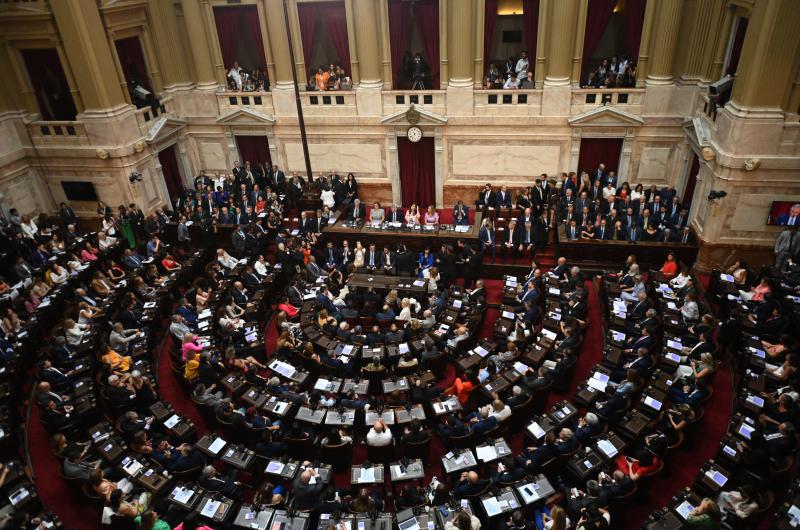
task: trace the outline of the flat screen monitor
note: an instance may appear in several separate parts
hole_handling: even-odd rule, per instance
[[[800,200],[795,201],[774,201],[771,205],[767,221],[767,225],[780,226],[787,226],[791,225],[800,226]]]

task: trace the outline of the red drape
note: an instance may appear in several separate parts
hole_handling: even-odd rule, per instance
[[[239,6],[229,7],[225,6],[213,8],[216,27],[224,65],[227,71],[236,59],[237,44],[239,36],[239,23],[241,12]]]
[[[256,48],[259,62],[259,64],[249,66],[257,66],[264,72],[265,76],[268,74],[266,66],[267,65],[265,56],[263,39],[257,6],[253,5],[248,5],[240,7],[246,30],[253,46]]]
[[[411,18],[410,7],[410,3],[400,0],[390,0],[388,8],[389,16],[390,42],[393,80],[393,88],[397,90],[401,89],[403,56],[408,49],[409,41],[409,34]]]
[[[529,71],[534,72],[536,65],[536,55],[539,11],[539,0],[525,0],[523,6],[523,11],[524,29],[523,33],[527,50],[529,63]]]
[[[739,18],[728,62],[727,70],[726,71],[727,75],[735,75],[737,70],[748,25],[748,19],[744,18]]]
[[[56,48],[48,48],[46,49],[25,49],[20,51],[31,83],[32,90],[37,100],[40,114],[44,120],[61,120],[70,121],[75,120],[77,113]]]
[[[419,142],[414,143],[405,138],[397,138],[403,206],[407,207],[416,202],[422,212],[430,205],[435,205],[435,174],[434,143],[433,138],[423,138]]]
[[[158,157],[166,185],[171,198],[175,199],[180,195],[184,188],[183,180],[180,174],[176,158],[174,144],[158,153]]]
[[[318,11],[318,4],[311,2],[306,3],[300,3],[297,5],[303,51],[304,62],[308,73],[309,78],[317,71],[317,65],[310,65],[313,55],[315,40],[316,23]]]
[[[414,17],[421,35],[425,51],[425,59],[429,65],[432,82],[430,88],[439,90],[440,86],[439,74],[440,70],[439,43],[439,0],[424,0],[413,5],[414,9]]]
[[[600,163],[605,164],[607,171],[618,171],[618,167],[623,138],[582,138],[580,146],[580,151],[577,172],[579,174],[583,171],[590,173],[597,168]]]
[[[600,42],[618,0],[589,0],[585,31],[584,42],[582,55],[583,59],[583,70],[582,75],[585,76],[590,66],[590,60]]]
[[[494,58],[492,58],[495,21],[497,16],[497,8],[498,0],[485,0],[484,33],[484,72],[488,71],[490,65]]]
[[[623,13],[624,17],[625,37],[625,41],[630,61],[637,63],[638,59],[644,19],[647,4],[647,0],[626,0]]]
[[[325,23],[325,27],[332,43],[335,49],[339,60],[348,75],[351,75],[351,68],[346,15],[345,7],[343,2],[332,2],[330,3],[320,4],[321,16]]]
[[[146,89],[152,91],[151,85],[144,57],[138,36],[115,40],[115,47],[127,82],[136,81],[140,83]]]
[[[263,164],[267,167],[272,166],[269,150],[268,141],[266,136],[235,136],[241,160],[242,167],[245,161],[249,161],[252,167]]]

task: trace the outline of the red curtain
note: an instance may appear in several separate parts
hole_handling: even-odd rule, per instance
[[[414,203],[418,204],[419,208],[423,211],[430,205],[435,205],[435,176],[434,143],[433,138],[422,138],[419,142],[414,143],[405,138],[398,138],[398,152],[403,206],[407,207]]]
[[[585,76],[589,69],[591,58],[597,48],[604,33],[618,0],[589,0],[588,12],[587,13],[584,42],[582,55],[583,59],[583,70],[582,75]]]
[[[158,153],[158,158],[161,165],[162,172],[170,197],[175,198],[179,197],[184,189],[183,181],[179,171],[175,153],[174,144]]]
[[[726,71],[727,75],[735,75],[737,70],[748,25],[748,19],[744,18],[739,18],[728,62],[727,70]]]
[[[260,164],[264,164],[266,168],[272,165],[269,150],[268,141],[266,136],[235,136],[241,160],[242,167],[245,161],[249,161],[252,167],[258,166]]]
[[[115,47],[127,82],[136,81],[148,90],[152,91],[144,57],[138,36],[126,38],[115,41]]]
[[[425,52],[425,59],[429,65],[432,81],[433,79],[431,88],[439,90],[440,86],[439,74],[440,72],[439,43],[439,0],[424,0],[413,5],[414,11],[414,17],[421,35]]]
[[[539,9],[539,0],[525,0],[523,6],[524,34],[525,42],[527,49],[529,64],[529,71],[534,72],[536,65],[536,55],[538,27]]]
[[[241,14],[239,6],[233,7],[213,7],[216,27],[224,65],[226,70],[230,68],[236,59],[237,46],[239,35],[239,22]]]
[[[76,119],[77,111],[56,49],[52,48],[45,49],[25,49],[20,51],[31,83],[32,90],[37,100],[39,111],[43,120],[58,120],[71,121]]]
[[[630,62],[637,63],[638,59],[644,19],[647,4],[647,0],[626,0],[623,13],[624,17],[625,37],[625,41]]]
[[[583,171],[590,173],[597,168],[600,163],[605,164],[607,171],[616,171],[618,174],[618,167],[623,138],[582,138],[580,146],[580,151],[577,172],[579,174]]]
[[[393,88],[397,90],[401,89],[402,73],[402,66],[404,54],[408,50],[410,25],[411,19],[410,4],[402,0],[390,0],[388,8],[389,18],[390,40],[391,55],[393,82]]]
[[[264,73],[266,77],[268,75],[265,56],[263,39],[257,6],[253,5],[241,6],[241,18],[242,16],[248,36],[251,39],[252,45],[256,47],[259,64],[250,66],[258,66]]]
[[[492,54],[493,48],[494,28],[497,15],[497,10],[498,0],[485,0],[484,33],[484,72],[488,71],[490,65],[493,59]]]
[[[325,21],[325,28],[336,51],[339,61],[345,69],[347,74],[351,76],[351,67],[345,6],[343,2],[333,2],[320,5],[322,19]]]
[[[311,2],[301,3],[297,5],[303,51],[304,62],[308,73],[308,78],[317,71],[317,65],[311,65],[310,62],[313,58],[313,54],[316,34],[315,35],[318,10],[318,4]]]

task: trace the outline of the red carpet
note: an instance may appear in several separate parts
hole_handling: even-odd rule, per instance
[[[715,394],[705,412],[700,432],[695,432],[693,439],[668,465],[667,471],[654,481],[642,500],[631,504],[626,510],[614,510],[613,528],[638,529],[646,516],[656,508],[664,506],[677,491],[691,483],[700,466],[713,456],[717,447],[717,442],[725,431],[730,415],[731,393],[731,375],[726,363],[717,375],[714,386]],[[99,508],[81,499],[79,492],[71,491],[61,479],[43,480],[42,477],[57,477],[56,460],[50,453],[48,438],[39,421],[38,412],[35,407],[31,414],[30,433],[30,453],[37,479],[37,488],[45,506],[57,513],[68,527],[93,530],[99,528]],[[568,392],[561,395],[551,393],[547,406],[559,400],[571,398],[578,383],[583,381],[602,356],[603,333],[600,304],[593,285],[587,281],[589,292],[589,326]],[[175,410],[191,418],[201,433],[206,431],[206,424],[171,371],[169,355],[171,336],[162,351],[158,370],[159,390],[162,399],[172,404]],[[431,458],[426,470],[426,481],[434,475],[443,476],[441,461],[432,455],[444,454],[444,449],[438,438],[434,437],[431,450]],[[493,335],[494,321],[500,316],[497,309],[489,307],[478,335],[480,339]],[[486,280],[488,304],[499,304],[503,285],[501,280]],[[273,351],[277,335],[272,321],[266,325],[265,338],[267,356]],[[350,487],[349,472],[334,475],[336,487],[343,490]],[[366,461],[366,448],[362,443],[354,447],[354,465]],[[513,450],[520,450],[524,435],[519,434],[507,440]],[[448,386],[455,374],[451,364],[439,385]]]

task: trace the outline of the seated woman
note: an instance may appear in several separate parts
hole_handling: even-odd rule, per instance
[[[686,519],[687,528],[692,529],[714,529],[719,528],[719,523],[721,519],[719,509],[717,505],[712,499],[704,498],[699,506],[693,509],[688,515]]]
[[[328,433],[328,435],[323,438],[321,442],[322,446],[338,446],[344,444],[353,444],[353,439],[344,428],[339,428],[333,427]]]
[[[693,359],[689,359],[690,365],[683,364],[679,365],[676,370],[676,376],[680,378],[687,377],[695,378],[695,380],[709,377],[716,371],[716,364],[712,354],[709,352],[703,352],[700,357],[700,361],[699,362]]]
[[[245,310],[236,304],[232,297],[228,297],[225,302],[225,309],[226,313],[229,318],[238,319],[242,317],[245,313]]]
[[[79,305],[79,324],[86,325],[92,325],[94,318],[95,318],[103,314],[102,310],[94,306],[89,305],[88,302],[82,301]]]
[[[97,235],[98,239],[98,246],[101,251],[107,250],[109,248],[113,246],[117,243],[117,239],[111,236],[109,236],[104,232],[100,231]]]
[[[695,414],[691,406],[687,404],[680,404],[667,410],[665,416],[662,417],[662,424],[667,438],[670,444],[676,443],[680,437],[680,432],[695,420]]]
[[[109,279],[115,283],[120,281],[125,278],[126,274],[124,270],[120,265],[113,260],[109,260],[106,264],[105,269]]]
[[[287,492],[285,487],[281,485],[276,486],[269,482],[265,482],[259,490],[254,494],[253,503],[256,505],[263,505],[275,508],[281,507],[285,501],[285,496]]]
[[[198,337],[191,333],[186,333],[183,337],[181,347],[181,360],[185,363],[190,353],[198,353],[204,349],[197,341]]]
[[[427,500],[424,489],[411,485],[406,485],[395,499],[395,505],[398,510],[408,508],[412,508],[418,506],[425,505]]]
[[[775,379],[782,383],[786,382],[796,373],[798,365],[798,357],[796,353],[787,354],[785,361],[781,365],[777,366],[769,364],[765,364],[765,373]]]
[[[264,369],[267,367],[252,356],[241,357],[237,357],[235,346],[229,346],[225,349],[223,362],[225,366],[230,369],[234,369],[246,373]]]
[[[381,224],[385,217],[383,208],[381,206],[379,202],[375,202],[372,207],[369,215],[371,224]]]
[[[731,519],[746,519],[759,509],[758,494],[756,487],[751,484],[745,484],[737,489],[729,491],[721,491],[717,500],[718,506],[722,514],[722,518],[726,520]]]
[[[189,352],[185,363],[184,370],[184,379],[189,382],[194,382],[198,379],[199,375],[200,357],[199,353],[195,352]]]
[[[674,254],[672,252],[668,253],[668,254],[665,262],[660,270],[665,279],[669,281],[674,278],[677,274],[678,270],[678,265]]]
[[[180,270],[182,267],[180,263],[176,261],[172,255],[168,253],[164,257],[161,262],[162,266],[167,272],[171,272],[176,270]]]
[[[0,327],[5,335],[10,335],[18,333],[22,327],[22,323],[16,312],[11,307],[7,307],[2,319],[0,322]]]
[[[581,239],[594,239],[595,235],[595,229],[593,224],[590,221],[589,223],[580,227],[580,235]]]
[[[88,330],[88,326],[76,323],[73,319],[66,319],[64,323],[64,330],[67,343],[72,346],[79,346]]]
[[[771,293],[771,286],[767,277],[766,276],[761,278],[759,284],[755,287],[747,291],[740,289],[739,292],[743,299],[747,301],[762,302],[767,294]]]
[[[379,511],[382,509],[383,503],[377,495],[377,493],[370,493],[368,489],[363,488],[358,491],[358,496],[350,502],[349,510],[356,513],[366,513],[374,511]]]
[[[130,370],[132,363],[132,358],[129,356],[122,356],[108,345],[101,346],[103,352],[100,358],[101,362],[109,364],[110,368],[114,371],[123,372],[127,372]]]
[[[416,225],[420,224],[420,213],[418,208],[416,204],[412,204],[406,212],[404,217],[406,224],[412,225]]]
[[[230,335],[234,334],[242,329],[244,325],[243,319],[236,317],[231,317],[229,316],[225,307],[220,307],[217,311],[216,316],[220,332],[224,335]]]
[[[99,250],[93,246],[91,244],[88,240],[84,245],[83,249],[81,251],[81,259],[84,261],[97,261],[98,257]]]
[[[286,296],[283,295],[278,298],[278,310],[284,312],[286,318],[292,319],[296,317],[299,313],[299,308],[296,307],[290,304]]]
[[[767,356],[773,359],[778,359],[783,358],[785,354],[789,351],[790,347],[794,342],[790,334],[781,334],[777,343],[771,343],[765,340],[761,340],[761,344]]]
[[[122,479],[115,483],[105,478],[101,467],[97,467],[90,472],[90,484],[94,492],[107,502],[109,501],[113,492],[119,489],[124,493],[128,493],[132,491],[133,487],[132,483],[126,479]]]
[[[435,258],[433,254],[427,246],[419,255],[418,260],[419,273],[419,277],[421,278],[426,276],[425,271],[429,269],[433,266],[435,262]]]
[[[738,260],[726,271],[729,275],[733,276],[735,285],[739,287],[745,287],[747,282],[747,263],[743,260]]]
[[[429,205],[424,217],[424,225],[435,225],[439,224],[439,214],[435,209],[433,205]]]
[[[636,451],[636,457],[623,455],[619,455],[615,460],[616,469],[620,471],[635,481],[644,476],[654,473],[660,466],[660,460],[649,451],[645,449],[640,449]]]
[[[110,295],[113,290],[113,286],[101,271],[96,271],[93,276],[91,283],[90,282],[91,290],[94,291],[100,297],[104,298]],[[124,279],[124,273],[123,276]]]

